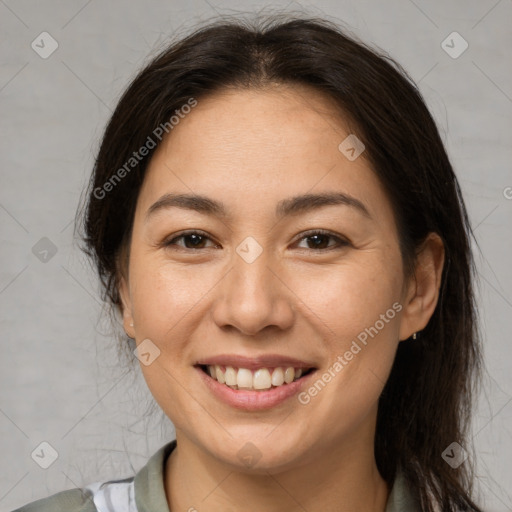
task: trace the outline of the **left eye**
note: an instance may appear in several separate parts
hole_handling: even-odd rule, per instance
[[[313,231],[315,232],[310,232],[298,240],[313,240],[313,247],[305,247],[308,248],[312,248],[315,250],[328,250],[348,245],[348,242],[340,237],[325,231]],[[337,241],[334,245],[324,246],[324,241],[330,239]]]
[[[209,240],[209,237],[202,233],[195,231],[191,232],[187,232],[180,235],[164,243],[165,247],[169,246],[176,245],[183,247],[182,245],[176,244],[174,242],[181,239],[191,241],[191,247],[187,247],[187,245],[185,242],[185,249],[199,249],[203,248],[202,245],[202,241]]]
[[[315,231],[307,233],[300,238],[299,241],[311,239],[314,242],[305,249],[320,250],[330,250],[334,248],[341,247],[348,245],[348,242],[340,237],[329,232],[319,231]],[[203,249],[205,240],[211,240],[207,235],[197,231],[182,233],[182,234],[164,243],[165,248],[173,245],[187,249]],[[334,245],[325,245],[325,240],[329,239],[337,241]],[[184,244],[177,244],[176,241],[183,239]],[[188,245],[187,240],[191,243]]]

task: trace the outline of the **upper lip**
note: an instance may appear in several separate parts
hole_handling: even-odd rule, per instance
[[[228,366],[253,370],[260,368],[268,367],[272,368],[277,367],[290,367],[307,369],[315,367],[314,364],[293,358],[276,354],[268,354],[255,357],[249,357],[241,355],[227,354],[220,355],[204,358],[197,361],[195,365],[211,365]]]

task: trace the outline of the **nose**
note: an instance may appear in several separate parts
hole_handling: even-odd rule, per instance
[[[213,319],[218,326],[223,329],[233,328],[245,335],[256,336],[261,330],[274,328],[285,330],[291,326],[294,320],[293,295],[278,269],[278,265],[270,265],[264,250],[256,260],[249,263],[237,254],[233,256],[232,266],[222,280],[217,290],[218,298],[213,305]]]

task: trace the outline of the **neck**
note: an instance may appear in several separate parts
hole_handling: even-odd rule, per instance
[[[252,510],[303,512],[349,511],[354,512],[384,512],[389,494],[388,486],[378,471],[373,450],[373,436],[368,444],[368,437],[357,433],[357,439],[350,439],[320,453],[314,448],[315,456],[306,455],[307,462],[279,472],[266,471],[258,474],[244,472],[215,458],[198,447],[182,431],[176,430],[177,445],[167,460],[165,474],[165,490],[171,512],[182,511],[207,510],[211,512],[219,512],[227,510],[246,510],[249,503]]]

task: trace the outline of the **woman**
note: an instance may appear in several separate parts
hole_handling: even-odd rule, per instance
[[[434,122],[417,89],[399,64],[322,19],[273,18],[257,24],[239,20],[213,23],[166,48],[135,78],[121,98],[104,134],[91,181],[84,215],[85,249],[95,261],[108,303],[120,312],[125,333],[134,342],[148,388],[176,428],[176,439],[162,447],[135,477],[66,491],[23,507],[18,511],[261,511],[481,511],[472,498],[472,473],[467,434],[480,357],[472,283],[471,231],[458,184]]]

